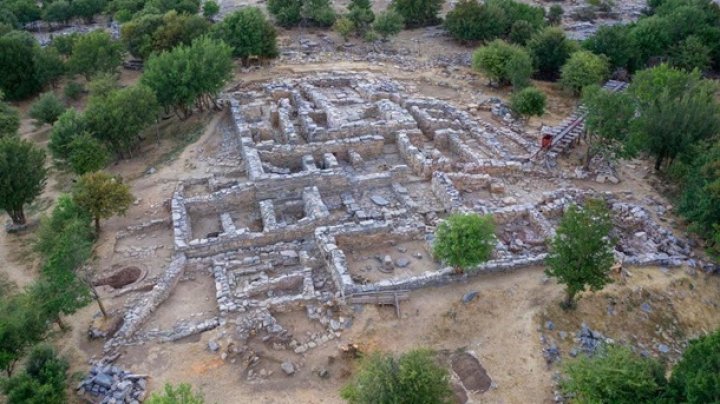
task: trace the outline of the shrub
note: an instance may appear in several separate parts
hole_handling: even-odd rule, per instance
[[[6,103],[2,101],[2,92],[0,92],[0,139],[5,136],[15,135],[20,127],[20,118],[19,114],[17,110]]]
[[[689,36],[672,48],[670,52],[670,60],[673,66],[690,71],[697,69],[701,71],[707,71],[712,63],[711,50],[708,46],[706,46],[700,38],[696,36]]]
[[[576,95],[579,95],[584,87],[593,84],[600,84],[604,81],[608,74],[608,68],[606,59],[587,51],[580,51],[574,53],[562,68],[560,81],[563,87],[571,91]]]
[[[510,41],[518,45],[524,46],[532,37],[535,32],[535,27],[531,24],[524,20],[520,20],[513,23],[509,36]]]
[[[345,17],[340,17],[342,18],[337,19],[333,27],[334,30],[342,37],[344,41],[347,41],[349,37],[355,29],[355,25],[349,18]]]
[[[547,18],[549,25],[560,25],[564,11],[561,5],[555,4],[550,7],[549,12]]]
[[[66,109],[63,104],[52,92],[48,92],[41,95],[35,103],[33,103],[29,111],[29,115],[35,120],[35,125],[38,127],[46,123],[53,125]]]
[[[329,1],[330,0],[304,0],[301,10],[302,18],[314,25],[322,27],[329,27],[333,25],[336,18],[336,14]]]
[[[478,49],[473,53],[472,64],[473,69],[483,72],[493,82],[503,85],[510,83],[517,88],[523,87],[528,81],[533,69],[530,57],[524,49],[516,45],[511,45],[501,40],[495,40],[487,45]]]
[[[630,28],[623,24],[608,26],[602,26],[597,30],[595,34],[583,42],[583,47],[588,50],[598,55],[605,55],[608,59],[610,65],[614,68],[622,68],[631,69],[631,61],[637,59],[636,52],[631,41],[630,34]]]
[[[392,9],[390,9],[377,15],[373,27],[374,31],[381,35],[384,40],[391,36],[397,35],[404,27],[404,22],[402,16]]]
[[[544,114],[546,103],[546,97],[544,93],[535,87],[527,87],[517,92],[514,92],[511,98],[510,106],[514,112],[524,117],[535,116],[540,116]]]
[[[52,155],[56,159],[63,160],[69,158],[69,145],[76,136],[82,133],[86,130],[86,124],[83,116],[74,109],[70,108],[63,113],[53,127],[50,136],[50,140],[48,147]]]
[[[106,147],[98,140],[86,132],[75,137],[68,146],[69,152],[68,162],[74,173],[81,175],[90,172],[97,171],[105,167],[110,159],[110,155]]]
[[[454,214],[449,216],[437,229],[433,250],[435,257],[458,269],[469,269],[489,259],[495,246],[495,228],[492,216],[482,216],[472,213],[470,214]]]
[[[206,0],[203,5],[203,15],[207,18],[211,18],[218,14],[220,10],[218,3],[213,0]]]
[[[500,36],[504,33],[504,28],[505,16],[503,10],[495,5],[485,3],[481,4],[476,0],[461,0],[451,11],[447,13],[444,23],[445,27],[448,31],[455,39],[463,41],[488,40],[496,38]]]
[[[416,404],[449,403],[452,395],[448,371],[436,364],[430,351],[424,350],[415,350],[403,354],[397,359],[389,355],[377,353],[370,355],[362,361],[360,370],[351,382],[342,389],[341,396],[352,404],[391,403],[404,404]]]
[[[577,402],[618,403],[632,403],[655,402],[662,396],[666,383],[663,366],[656,360],[651,358],[643,358],[623,346],[606,345],[603,350],[591,358],[583,357],[568,362],[564,367],[565,379],[561,381],[561,390],[568,395],[572,395]]]
[[[247,7],[226,16],[221,23],[216,24],[214,28],[215,35],[231,46],[234,56],[242,58],[245,62],[251,56],[255,56],[263,58],[272,58],[277,56],[278,52],[277,48],[276,31],[272,24],[267,20],[261,10],[256,7]]]
[[[66,84],[63,91],[64,96],[66,99],[76,101],[80,99],[85,90],[84,86],[82,84],[75,81],[71,81]]]
[[[268,12],[274,17],[277,24],[284,27],[291,27],[299,24],[302,18],[301,12],[302,4],[302,0],[268,0],[267,6],[268,8]]]
[[[347,17],[353,24],[359,35],[363,35],[369,28],[371,23],[375,20],[375,16],[372,10],[372,5],[370,0],[351,0],[348,6],[348,11]]]
[[[445,0],[393,0],[390,6],[403,17],[406,27],[411,28],[433,25],[440,21],[438,15]]]
[[[553,28],[547,28],[535,34],[527,44],[527,48],[534,61],[539,77],[550,79],[555,79],[559,74],[561,68],[573,52],[577,49],[577,45],[573,42],[567,39],[564,32],[559,28],[551,27]]]
[[[26,365],[25,372],[11,378],[4,383],[3,388],[10,404],[31,403],[58,404],[66,403],[67,399],[65,391],[66,387],[67,371],[69,366],[67,361],[58,357],[54,349],[47,345],[38,345],[30,353]]]
[[[183,383],[174,388],[171,384],[165,384],[164,389],[162,393],[153,393],[145,403],[148,404],[204,404],[204,396],[200,393],[193,393],[191,385]]]
[[[675,367],[670,378],[670,393],[678,402],[697,403],[716,403],[720,401],[720,331],[715,331],[714,333],[691,341],[680,361]]]

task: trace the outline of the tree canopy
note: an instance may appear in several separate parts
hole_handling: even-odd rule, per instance
[[[534,87],[526,87],[519,91],[514,92],[511,97],[510,104],[511,109],[516,113],[524,117],[536,116],[540,116],[544,114],[546,103],[546,96],[542,91]]]
[[[608,69],[607,62],[602,56],[598,56],[588,51],[579,51],[572,54],[568,60],[561,69],[561,76],[560,81],[563,87],[576,95],[580,95],[584,87],[593,84],[600,84],[605,80],[608,75]]]
[[[134,197],[131,193],[128,185],[123,183],[119,177],[115,177],[103,172],[86,173],[81,176],[73,192],[73,200],[77,205],[91,214],[95,222],[95,228],[98,233],[100,229],[100,219],[105,219],[117,215],[123,215],[134,201]]]
[[[0,138],[0,208],[6,210],[14,224],[21,225],[26,223],[24,205],[31,203],[43,190],[47,179],[47,171],[45,167],[45,152],[36,146],[32,142],[15,137]]]
[[[33,102],[28,114],[35,120],[35,125],[38,127],[46,123],[53,125],[63,113],[65,111],[65,107],[61,101],[51,92],[49,92],[41,95],[34,104]]]
[[[216,24],[213,28],[216,37],[220,38],[231,47],[233,56],[239,57],[246,61],[252,56],[263,58],[272,58],[277,56],[278,52],[276,38],[276,30],[266,18],[260,9],[256,7],[247,7],[226,16],[221,23]]]
[[[413,28],[437,24],[440,20],[438,15],[442,8],[444,0],[392,0],[391,7],[403,17],[407,28]]]
[[[537,32],[530,40],[527,44],[527,48],[534,61],[538,76],[545,79],[556,79],[560,72],[561,67],[566,63],[572,53],[577,49],[577,45],[573,42],[566,38],[565,34],[560,28],[550,27]]]
[[[494,221],[491,216],[482,216],[474,213],[470,214],[455,214],[451,215],[439,225],[436,233],[433,250],[435,257],[456,268],[469,269],[490,259],[496,242]]]
[[[72,54],[69,58],[67,63],[70,70],[74,73],[84,75],[88,80],[95,74],[101,72],[113,72],[121,65],[124,49],[121,43],[112,39],[108,33],[101,31],[94,31],[81,36],[75,42],[72,50]]]
[[[533,71],[533,66],[531,57],[523,48],[516,45],[509,44],[502,40],[495,40],[475,51],[472,56],[472,65],[473,69],[484,73],[491,81],[500,85],[512,84],[517,89],[527,86]]]

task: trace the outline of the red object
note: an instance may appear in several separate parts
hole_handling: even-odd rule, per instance
[[[552,143],[553,135],[547,134],[543,136],[541,140],[541,146],[544,150],[545,149],[550,147]]]

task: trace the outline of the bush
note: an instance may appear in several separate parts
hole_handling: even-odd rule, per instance
[[[53,125],[63,113],[66,110],[63,104],[52,92],[48,92],[41,95],[35,103],[33,103],[29,111],[29,115],[35,120],[35,125],[38,127],[46,123]]]
[[[562,68],[560,81],[563,87],[571,91],[576,95],[579,95],[584,87],[593,84],[600,84],[604,81],[608,74],[608,68],[606,59],[587,51],[580,51],[574,53]]]
[[[88,81],[92,75],[101,72],[113,72],[121,65],[124,49],[122,44],[112,39],[108,33],[101,31],[96,31],[80,36],[73,46],[72,54],[68,60],[68,65],[71,71],[77,74],[83,74]]]
[[[540,116],[544,114],[546,103],[546,97],[544,93],[535,87],[527,87],[519,91],[512,94],[510,105],[512,110],[516,113],[524,117],[535,116]]]
[[[391,7],[403,17],[406,27],[413,28],[427,26],[437,24],[440,20],[438,15],[442,8],[444,0],[393,0]]]
[[[373,24],[374,31],[381,35],[384,40],[391,36],[397,35],[404,28],[404,22],[402,16],[392,9],[390,9],[377,15]]]
[[[589,38],[582,44],[584,48],[598,55],[605,55],[608,59],[610,66],[614,68],[620,68],[631,69],[631,62],[637,58],[630,36],[630,28],[623,24],[608,26],[601,26],[594,35]]]
[[[547,18],[549,25],[560,25],[564,11],[561,5],[555,4],[550,7],[549,12]]]
[[[63,113],[53,127],[50,136],[50,140],[48,147],[52,155],[56,159],[63,160],[69,158],[69,145],[77,135],[83,133],[86,129],[86,125],[82,115],[74,109],[70,108]]]
[[[207,18],[211,18],[218,14],[220,10],[218,3],[213,0],[206,0],[204,4],[203,5],[203,16]]]
[[[267,6],[270,14],[274,17],[277,24],[284,27],[291,27],[299,24],[302,18],[301,12],[302,4],[302,0],[268,0]]]
[[[716,403],[720,401],[720,331],[715,331],[714,333],[691,341],[689,346],[683,354],[682,358],[673,370],[670,380],[669,389],[672,395],[678,402],[697,403]]]
[[[524,87],[528,82],[533,70],[532,61],[526,51],[522,48],[516,45],[511,45],[501,40],[495,40],[487,45],[478,49],[473,53],[472,64],[473,69],[483,72],[491,81],[502,85],[511,84],[517,88]]]
[[[0,89],[8,100],[19,100],[32,96],[41,90],[43,85],[36,73],[35,58],[35,54],[39,51],[39,47],[33,36],[26,32],[13,31],[0,37],[0,72]]]
[[[372,10],[372,5],[370,0],[351,0],[348,6],[348,11],[347,17],[353,24],[359,35],[363,35],[369,28],[375,18],[374,12]]]
[[[334,30],[342,37],[344,41],[347,41],[350,35],[355,29],[355,25],[349,18],[345,17],[340,17],[342,18],[337,19],[333,27]]]
[[[570,56],[577,48],[575,43],[567,39],[563,31],[559,28],[547,28],[535,34],[527,44],[527,48],[533,59],[539,76],[548,79],[556,79],[558,76],[562,67]]]
[[[301,10],[301,14],[304,20],[316,26],[325,27],[329,27],[333,25],[336,18],[336,14],[329,1],[330,0],[303,0],[303,4]]]
[[[63,91],[64,96],[66,99],[76,101],[80,99],[85,90],[84,86],[82,84],[75,81],[71,81],[66,84]]]
[[[435,257],[458,269],[468,269],[488,260],[491,256],[495,245],[495,228],[492,216],[482,216],[472,213],[470,214],[453,214],[440,224],[437,230],[433,250]]]
[[[20,126],[20,118],[19,114],[17,110],[6,103],[2,101],[2,92],[0,92],[0,139],[6,136],[10,136],[16,134]]]
[[[205,401],[201,393],[193,393],[191,385],[183,383],[174,388],[171,384],[165,384],[164,389],[162,393],[153,393],[145,403],[148,404],[203,404]]]
[[[520,20],[513,23],[509,36],[510,41],[518,45],[523,46],[530,40],[535,32],[535,27],[531,24],[524,20]]]
[[[30,403],[57,404],[63,404],[68,401],[65,392],[66,386],[67,372],[69,365],[67,361],[58,357],[54,349],[47,345],[38,345],[30,353],[26,365],[25,372],[6,380],[3,386],[4,391],[10,404]]]
[[[624,347],[620,346],[608,345],[605,349],[591,358],[583,357],[567,363],[564,367],[565,379],[561,381],[561,389],[567,395],[572,395],[577,402],[618,403],[637,403],[656,402],[663,395],[666,384],[663,367],[657,360],[641,357]]]
[[[68,146],[69,152],[68,162],[74,173],[81,175],[90,172],[97,171],[105,167],[110,159],[110,155],[107,149],[101,142],[86,132],[75,137]]]
[[[701,71],[705,71],[709,69],[712,62],[711,49],[703,43],[703,42],[698,36],[689,36],[672,48],[670,52],[670,61],[673,66],[690,71],[697,69]]]
[[[503,35],[505,16],[503,10],[495,5],[485,3],[481,4],[476,0],[461,0],[451,11],[447,13],[444,23],[445,27],[448,31],[455,39],[463,41],[488,40],[496,38]]]
[[[230,45],[234,56],[239,57],[246,61],[252,56],[264,58],[272,58],[277,56],[278,52],[277,48],[276,31],[272,24],[268,21],[260,9],[256,7],[247,7],[226,16],[221,23],[215,24],[214,29],[215,35]]]
[[[452,393],[449,375],[446,369],[440,367],[436,364],[430,351],[426,350],[414,350],[401,355],[398,360],[389,355],[377,353],[370,355],[362,361],[360,370],[353,380],[341,390],[341,397],[353,404],[390,403],[405,404],[416,404],[447,403],[451,402]]]

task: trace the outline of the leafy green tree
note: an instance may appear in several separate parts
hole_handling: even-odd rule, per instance
[[[522,46],[526,45],[529,40],[531,39],[535,32],[536,28],[530,23],[524,20],[520,20],[513,23],[509,36],[509,40],[513,43]]]
[[[276,30],[259,9],[255,7],[247,7],[226,16],[221,23],[216,24],[214,27],[216,36],[224,41],[232,48],[232,52],[234,56],[242,58],[245,63],[252,56],[263,58],[273,58],[278,55],[276,34]]]
[[[71,5],[71,9],[73,16],[81,18],[88,24],[93,23],[94,16],[102,12],[106,5],[106,0],[73,0]]]
[[[392,9],[382,12],[378,14],[373,24],[373,28],[384,40],[391,36],[397,35],[404,27],[403,17]]]
[[[33,403],[62,404],[68,402],[65,391],[66,387],[67,372],[69,365],[65,359],[60,358],[52,347],[48,345],[38,345],[32,349],[28,358],[25,372],[11,378],[4,383],[3,390],[7,397],[9,403]]]
[[[220,9],[218,3],[213,0],[208,0],[204,2],[203,7],[203,16],[209,19],[211,19],[217,15],[219,13]]]
[[[76,234],[81,240],[85,240],[81,244],[92,240],[94,236],[90,225],[92,218],[88,212],[76,204],[71,196],[67,194],[61,194],[58,198],[54,207],[50,215],[42,218],[36,236],[36,241],[33,247],[38,252],[45,258],[52,256],[55,252],[61,250],[63,243],[64,234],[72,232]]]
[[[283,27],[290,27],[298,25],[302,19],[301,10],[303,4],[302,0],[268,0],[267,7],[268,7],[268,11],[274,18],[277,24]]]
[[[156,50],[153,38],[155,32],[163,23],[163,16],[159,14],[146,14],[135,18],[121,26],[121,40],[128,50],[133,56],[145,59],[154,51]]]
[[[481,216],[477,214],[452,214],[437,228],[433,251],[436,258],[446,262],[457,269],[463,270],[472,268],[490,259],[496,242],[494,221],[491,216]]]
[[[79,175],[100,170],[106,166],[110,159],[109,153],[104,145],[98,140],[86,132],[75,137],[69,145],[69,149],[70,153],[68,158],[68,162],[73,171]]]
[[[581,94],[583,87],[594,84],[600,84],[605,80],[608,75],[608,70],[607,61],[602,57],[587,51],[579,51],[572,54],[561,70],[561,77],[560,81],[563,87],[577,95]]]
[[[397,359],[390,355],[379,353],[375,353],[363,359],[360,369],[354,379],[341,390],[341,396],[351,404],[390,403],[406,404],[435,404],[452,402],[452,391],[450,387],[450,379],[447,370],[437,365],[430,350],[418,349],[403,354]]]
[[[610,269],[614,261],[613,248],[613,243],[610,237],[610,232],[613,227],[609,212],[603,200],[587,200],[582,208],[575,205],[570,206],[565,213],[550,244],[550,252],[546,260],[546,275],[557,278],[558,282],[566,286],[566,298],[563,304],[563,308],[574,308],[576,295],[589,287],[593,291],[600,290],[612,280],[609,276]]]
[[[504,12],[498,5],[487,3],[480,4],[477,0],[461,0],[451,11],[447,13],[444,23],[445,27],[454,38],[461,41],[489,40],[497,38],[503,35],[506,21]],[[531,25],[529,22],[525,21],[526,24]]]
[[[139,136],[140,131],[155,122],[158,104],[154,91],[143,85],[136,85],[110,92],[106,97],[91,97],[84,115],[89,131],[109,145],[113,151],[132,157],[132,151],[141,140]]]
[[[673,66],[690,71],[697,69],[701,71],[705,71],[709,69],[712,62],[711,49],[703,43],[702,39],[696,36],[689,36],[672,48],[670,52],[670,60]]]
[[[649,60],[653,57],[662,56],[671,45],[670,28],[666,20],[658,16],[653,16],[640,19],[630,31],[630,40],[632,44],[634,61],[632,63],[639,68],[646,66]]]
[[[77,205],[86,210],[91,214],[94,220],[96,233],[100,232],[100,219],[106,219],[116,215],[124,215],[127,210],[133,202],[134,198],[128,185],[123,183],[119,177],[115,177],[103,172],[86,173],[80,178],[73,193],[73,199]]]
[[[548,24],[558,26],[562,21],[562,17],[564,13],[562,6],[555,4],[550,7],[549,12],[547,18]]]
[[[57,0],[46,5],[43,9],[42,16],[43,14],[43,19],[49,23],[58,23],[67,24],[71,20],[73,16],[73,12],[72,7],[70,3],[64,0]]]
[[[116,70],[122,62],[123,52],[123,48],[122,44],[112,39],[108,33],[101,31],[94,31],[79,37],[73,47],[72,54],[68,60],[68,66],[71,71],[77,74],[83,74],[88,81],[92,75],[101,72],[112,72]]]
[[[503,32],[504,36],[508,35],[514,22],[519,21],[527,21],[537,30],[541,29],[545,24],[545,12],[542,7],[532,6],[525,3],[513,0],[489,0],[485,2],[490,6],[495,6],[501,9],[504,15],[503,23],[504,27]]]
[[[169,11],[173,10],[181,14],[197,14],[200,10],[200,0],[148,0],[144,6],[145,10],[150,10],[150,12],[154,13],[158,12],[163,14]]]
[[[187,404],[205,404],[204,396],[200,393],[193,393],[192,386],[186,383],[182,383],[175,387],[170,384],[165,384],[164,389],[162,393],[153,393],[145,402],[148,404],[174,404],[178,403]]]
[[[37,81],[43,85],[49,84],[54,88],[55,88],[59,80],[65,72],[65,66],[63,61],[60,56],[59,52],[54,47],[46,47],[42,48],[37,48],[34,57],[34,62],[36,70],[35,74]]]
[[[516,113],[524,117],[536,116],[540,116],[544,114],[546,103],[546,96],[542,91],[534,87],[527,87],[519,91],[513,93],[510,102],[511,109]]]
[[[504,85],[511,83],[516,88],[521,88],[525,86],[529,83],[529,79],[533,71],[532,60],[526,51],[522,48],[516,45],[509,44],[502,40],[495,40],[485,46],[478,49],[473,53],[472,64],[473,69],[481,72],[487,76],[492,82]]]
[[[72,54],[72,50],[78,38],[82,35],[78,33],[72,33],[65,35],[58,35],[53,38],[50,46],[58,51],[60,55],[64,56],[68,56]]]
[[[720,330],[692,341],[684,353],[681,360],[674,368],[670,378],[669,389],[673,397],[677,402],[698,403],[715,403],[720,401]]]
[[[29,97],[40,91],[43,83],[40,82],[36,73],[35,60],[35,55],[39,47],[33,36],[26,32],[13,31],[0,37],[0,71],[0,89],[5,95],[8,100],[17,100]]]
[[[172,10],[161,16],[154,14],[144,15],[123,25],[121,31],[123,41],[134,56],[145,59],[149,57],[151,53],[171,49],[178,45],[189,45],[194,39],[208,33],[211,24],[204,18],[197,15],[180,14]]]
[[[0,342],[0,366],[6,373],[7,377],[11,377],[16,364],[24,355],[26,349],[40,341],[45,333],[46,327],[46,320],[27,293],[11,293],[3,296],[0,300]]]
[[[602,26],[597,30],[595,34],[583,42],[583,47],[588,50],[598,55],[604,55],[607,57],[611,67],[630,69],[632,61],[638,58],[635,53],[630,35],[630,28],[623,24],[615,24],[617,25]]]
[[[24,225],[26,221],[24,210],[24,205],[32,202],[42,191],[45,185],[47,177],[47,171],[45,167],[45,152],[31,142],[14,137],[6,137],[0,140],[0,208],[6,210],[15,225]]]
[[[35,103],[33,103],[29,111],[29,116],[35,120],[36,127],[39,127],[46,123],[53,125],[63,113],[65,111],[65,107],[61,101],[52,92],[48,92],[41,95]]]
[[[664,367],[655,359],[641,357],[625,347],[617,345],[606,345],[602,351],[590,358],[584,356],[568,362],[564,366],[565,377],[561,382],[561,389],[567,395],[574,397],[574,401],[591,403],[622,403],[659,402],[664,393],[667,383],[664,376]]]
[[[655,157],[655,169],[660,170],[664,161],[669,160],[671,164],[675,158],[687,150],[695,143],[712,137],[720,132],[720,107],[714,96],[717,87],[714,83],[701,79],[698,72],[687,73],[662,65],[657,67],[638,72],[629,90],[636,100],[638,116],[634,121],[631,140],[635,147],[648,153]]]
[[[348,17],[342,17],[337,19],[333,27],[334,31],[335,31],[342,37],[344,41],[347,41],[352,33],[356,30],[355,25]]]
[[[7,103],[2,101],[3,97],[2,92],[0,92],[0,139],[7,136],[15,135],[20,127],[20,119],[18,111]]]
[[[540,77],[550,79],[554,79],[558,77],[561,68],[577,48],[576,44],[568,39],[560,28],[550,27],[536,33],[528,43],[527,48],[534,61]]]
[[[80,83],[75,81],[70,81],[64,86],[63,93],[64,97],[68,100],[76,101],[80,99],[85,90],[84,86]]]
[[[393,0],[391,7],[403,17],[407,28],[413,28],[427,26],[437,24],[440,20],[438,15],[442,8],[444,0]]]
[[[329,27],[333,25],[336,19],[336,14],[331,5],[329,0],[304,0],[301,9],[301,15],[304,21],[313,25],[321,27]]]
[[[369,28],[376,16],[372,10],[372,4],[371,0],[351,0],[348,6],[348,13],[346,17],[353,23],[353,26],[359,35],[363,35]]]
[[[635,114],[635,108],[631,98],[626,92],[611,92],[596,85],[586,86],[583,92],[582,100],[587,112],[585,121],[587,150],[585,160],[585,169],[588,169],[591,159],[599,153],[608,154],[623,155],[630,131],[631,122]]]
[[[69,158],[70,152],[69,145],[75,137],[87,130],[86,123],[82,115],[72,108],[65,111],[58,119],[51,132],[48,147],[52,155],[55,159],[64,160]]]
[[[4,5],[6,6],[8,11],[15,17],[18,25],[22,25],[39,20],[41,16],[41,12],[36,1],[28,0],[12,0],[10,1],[6,1]],[[11,24],[12,27],[17,25]]]

